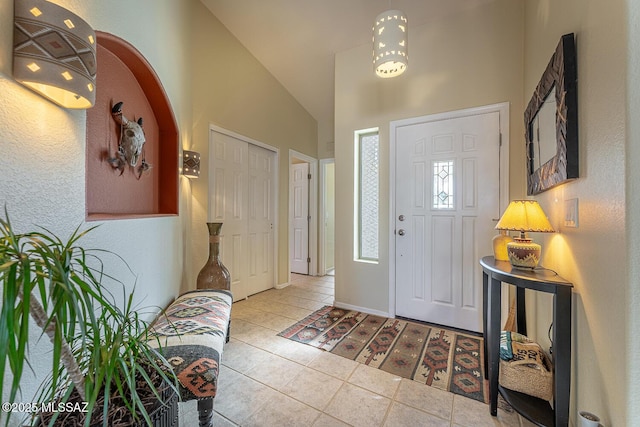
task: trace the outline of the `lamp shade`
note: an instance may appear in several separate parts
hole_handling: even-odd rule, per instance
[[[183,175],[189,178],[198,178],[200,174],[200,153],[193,151],[183,150]]]
[[[503,230],[525,232],[554,232],[554,230],[538,202],[534,200],[514,200],[508,206],[504,213],[495,227],[496,229]]]
[[[408,65],[408,22],[406,17],[402,11],[398,10],[389,10],[378,15],[375,21],[373,29],[373,62],[376,75],[383,78],[387,78],[397,76],[403,73],[406,69]]]
[[[541,246],[525,236],[527,232],[555,232],[538,202],[534,200],[514,200],[508,206],[495,228],[500,230],[515,231],[520,231],[520,237],[515,237],[513,242],[507,243],[507,255],[510,262],[516,268],[532,269],[537,266],[541,256]]]
[[[14,17],[13,76],[17,81],[62,107],[73,109],[89,109],[95,103],[96,91],[96,38],[94,30],[83,19],[64,8],[45,0],[14,0]]]

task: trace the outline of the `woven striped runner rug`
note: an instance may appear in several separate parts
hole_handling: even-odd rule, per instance
[[[278,334],[282,337],[319,348],[341,356],[385,371],[398,376],[416,381],[486,403],[488,399],[488,383],[483,377],[483,338],[450,330],[437,326],[405,320],[388,318],[326,306]]]

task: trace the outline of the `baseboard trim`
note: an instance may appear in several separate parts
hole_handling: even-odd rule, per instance
[[[389,313],[387,312],[372,309],[364,307],[361,307],[349,304],[344,303],[334,300],[333,305],[338,308],[362,312],[368,314],[384,317],[390,317]]]
[[[286,283],[276,284],[274,287],[275,289],[280,290],[285,288],[289,286],[291,284],[288,282],[284,282]]]

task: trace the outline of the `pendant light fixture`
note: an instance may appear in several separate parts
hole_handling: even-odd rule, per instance
[[[389,10],[382,13],[377,16],[373,27],[373,62],[376,75],[383,78],[388,78],[397,76],[401,74],[406,70],[408,63],[408,22],[406,17],[402,11],[398,10]]]

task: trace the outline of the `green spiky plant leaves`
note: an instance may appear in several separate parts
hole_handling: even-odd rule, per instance
[[[9,402],[15,402],[19,394],[20,383],[28,357],[30,318],[52,342],[51,375],[43,384],[37,397],[39,402],[68,402],[74,393],[82,402],[87,402],[88,415],[96,413],[103,426],[109,426],[108,415],[116,403],[122,405],[136,423],[152,424],[139,392],[141,385],[148,385],[152,395],[159,400],[161,395],[153,380],[159,377],[177,391],[177,382],[166,362],[148,343],[150,338],[147,326],[133,306],[133,294],[124,294],[122,308],[116,303],[116,298],[102,287],[103,281],[119,282],[105,273],[102,258],[107,256],[117,259],[125,269],[129,268],[124,260],[109,251],[82,248],[77,242],[96,227],[82,231],[77,228],[67,240],[62,240],[46,229],[25,233],[15,233],[5,208],[5,217],[0,220],[0,285],[2,289],[2,306],[0,312],[0,379],[10,373],[13,379],[9,390],[4,390],[0,380],[0,396],[8,396]],[[47,424],[54,426],[60,414],[53,414]],[[87,415],[84,425],[89,426],[92,417]]]

